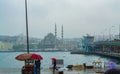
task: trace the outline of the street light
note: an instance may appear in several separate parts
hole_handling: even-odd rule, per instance
[[[109,29],[109,38],[111,41],[111,29],[116,26],[111,26]]]
[[[101,33],[101,40],[104,41],[105,41],[105,35],[106,29],[104,29]]]
[[[25,0],[25,14],[26,18],[25,16],[26,20],[26,31],[27,43],[27,53],[29,53],[29,39],[28,26],[28,21],[27,8],[27,0]]]

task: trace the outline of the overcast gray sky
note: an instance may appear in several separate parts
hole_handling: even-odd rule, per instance
[[[83,37],[81,36],[88,34],[93,35],[104,34],[102,33],[108,34],[110,29],[112,34],[118,34],[119,30],[120,18],[120,0],[28,0],[28,13],[29,31],[29,35],[33,37],[37,37],[42,38],[50,32],[54,33],[54,29],[55,23],[57,24],[57,28],[58,36],[59,38],[61,35],[61,27],[63,23],[64,31],[64,37],[67,38],[76,38]],[[25,34],[25,13],[24,0],[0,0],[0,35],[17,35],[21,33]]]

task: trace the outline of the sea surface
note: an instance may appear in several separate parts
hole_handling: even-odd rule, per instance
[[[40,54],[43,58],[43,60],[41,60],[41,67],[44,68],[48,68],[50,67],[52,62],[51,59],[52,58],[54,57],[58,59],[63,59],[64,61],[64,66],[71,65],[81,64],[86,63],[86,65],[92,65],[92,62],[95,60],[100,59],[105,63],[110,62],[108,61],[113,61],[117,63],[119,62],[118,60],[114,59],[107,58],[94,55],[90,55],[76,54],[70,54],[70,52],[29,52],[31,53],[35,53]],[[9,69],[16,68],[20,68],[24,65],[24,61],[19,61],[15,59],[16,56],[20,54],[24,53],[26,52],[0,52],[0,69]]]

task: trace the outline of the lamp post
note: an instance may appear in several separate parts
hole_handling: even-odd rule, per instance
[[[104,29],[101,33],[101,37],[100,35],[101,41],[105,41],[105,33],[107,30],[108,29]]]
[[[111,40],[111,29],[115,26],[111,26],[109,29],[109,40]]]
[[[107,30],[106,28],[103,33],[103,41],[105,41],[105,33]]]
[[[27,52],[29,55],[29,39],[28,26],[28,21],[27,8],[27,0],[25,0],[25,12],[26,24],[26,32],[27,44]]]
[[[104,41],[104,32],[101,32],[102,36],[102,41]]]
[[[102,41],[104,41],[104,36],[103,32],[101,32],[100,39]]]

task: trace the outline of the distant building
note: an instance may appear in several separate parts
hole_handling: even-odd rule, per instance
[[[1,41],[0,43],[0,49],[3,49],[4,47],[4,45]]]
[[[93,44],[94,40],[94,36],[91,36],[87,35],[89,36],[84,36],[83,38],[82,45],[84,50],[88,52],[92,50],[94,45]]]
[[[79,50],[80,48],[81,39],[64,39],[63,42],[62,42],[59,44],[59,48],[64,50],[68,49],[66,50]],[[61,41],[62,41],[62,40],[61,39]],[[60,47],[60,45],[61,45],[61,46]]]
[[[46,37],[45,35],[45,37],[42,41],[41,39],[41,42],[40,42],[38,47],[42,49],[51,48],[56,48],[54,47],[58,44],[57,43],[56,44],[57,40],[55,36],[51,33],[48,33]]]
[[[5,51],[11,49],[12,49],[13,45],[12,43],[6,42],[0,42],[0,51]]]

